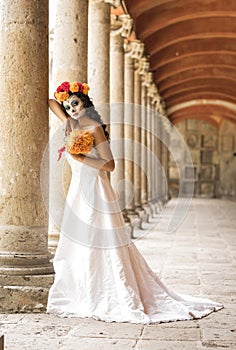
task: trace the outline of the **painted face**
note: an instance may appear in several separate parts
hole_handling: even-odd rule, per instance
[[[63,102],[63,105],[67,112],[72,118],[77,120],[83,113],[81,113],[84,108],[83,103],[80,98],[75,95],[71,95],[67,100]]]

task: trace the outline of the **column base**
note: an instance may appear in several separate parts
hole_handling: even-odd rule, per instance
[[[155,218],[156,213],[156,209],[155,202],[152,200],[147,203],[150,209],[152,219],[154,216]]]
[[[140,229],[141,227],[141,219],[139,215],[136,211],[132,210],[127,210],[127,217],[128,217],[133,228],[134,229]]]
[[[123,216],[125,223],[127,232],[128,232],[131,238],[133,237],[133,227],[131,223],[130,219],[127,214],[127,210],[125,209],[123,210],[122,211]]]
[[[58,243],[60,237],[60,233],[58,232],[54,232],[56,233],[49,233],[48,245],[48,249],[50,253],[55,254],[55,253]]]
[[[144,211],[143,217],[144,216],[146,220],[144,221],[148,223],[152,214],[150,207],[148,204],[149,203],[144,203],[142,204],[142,208]]]
[[[155,202],[156,214],[158,214],[158,215],[162,212],[163,208],[163,204],[161,200],[159,199],[158,198]]]
[[[140,206],[136,207],[135,206],[135,210],[138,214],[141,220],[141,222],[148,222],[148,216],[144,209]]]
[[[54,276],[54,271],[52,261],[52,256],[47,249],[47,226],[0,226],[0,230],[1,246],[2,250],[0,256],[0,312],[7,312],[11,313],[20,312],[40,312],[45,311],[49,289],[53,282]]]
[[[1,297],[0,310],[1,313],[10,313],[45,312],[47,303],[49,289],[53,282],[54,278],[54,274],[42,275],[25,275],[21,276],[11,275],[0,275],[0,293]]]

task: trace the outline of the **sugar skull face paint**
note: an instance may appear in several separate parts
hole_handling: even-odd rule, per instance
[[[72,118],[76,120],[84,114],[82,111],[85,110],[83,104],[83,103],[80,98],[75,95],[71,95],[67,100],[63,102],[63,105],[66,110],[66,111]]]

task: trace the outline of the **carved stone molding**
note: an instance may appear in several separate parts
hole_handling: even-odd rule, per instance
[[[141,58],[138,62],[137,60],[137,67],[136,67],[138,71],[141,76],[145,76],[148,72],[149,70],[150,64],[146,57]]]
[[[153,100],[153,104],[156,105],[156,108],[160,108],[159,107],[161,103],[161,98],[158,92],[154,95]]]
[[[158,112],[163,115],[166,115],[165,110],[165,105],[163,101],[161,99],[161,103],[160,103],[158,108]]]
[[[152,83],[148,89],[147,95],[148,94],[151,98],[151,103],[155,108],[159,108],[159,107],[161,103],[161,98],[158,92],[157,85],[156,87],[155,83]]]
[[[153,100],[156,93],[157,93],[157,89],[155,83],[154,85],[153,81],[152,79],[149,85],[148,92],[148,97],[149,95],[152,99]],[[150,79],[154,76],[150,75],[149,79]]]
[[[116,8],[120,6],[121,6],[121,0],[91,0],[96,2],[99,3],[107,3]]]
[[[153,85],[153,73],[151,72],[147,72],[143,77],[143,83],[148,89],[148,95],[149,97],[149,92],[151,85],[152,83]]]
[[[116,8],[120,6],[121,6],[121,0],[98,0],[100,1],[104,1],[105,3],[109,3],[111,5]]]
[[[130,16],[125,14],[118,16],[112,14],[111,17],[111,35],[120,35],[125,38],[128,38],[131,34],[131,33],[133,26],[133,20]]]
[[[138,60],[142,58],[144,51],[144,45],[140,40],[136,40],[130,41],[126,39],[124,42],[124,50],[127,55],[131,56],[131,58]]]

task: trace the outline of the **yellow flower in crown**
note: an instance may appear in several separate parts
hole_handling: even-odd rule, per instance
[[[77,82],[72,82],[74,83],[70,83],[70,88],[69,89],[72,93],[80,91],[79,90],[79,86]]]
[[[62,102],[68,99],[69,98],[69,94],[65,91],[61,91],[63,92],[55,92],[54,96],[58,101]]]
[[[90,88],[88,84],[87,83],[83,83],[83,93],[87,95],[89,90],[90,90]]]

